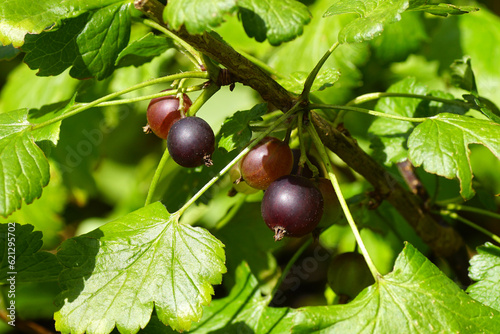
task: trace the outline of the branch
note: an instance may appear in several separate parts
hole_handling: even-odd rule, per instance
[[[180,31],[171,31],[198,50],[224,66],[228,69],[234,82],[238,82],[251,87],[260,94],[265,101],[272,103],[281,110],[285,112],[291,108],[297,98],[272,79],[259,67],[237,52],[229,45],[206,32],[201,35],[190,35],[185,28],[181,27]],[[136,9],[143,11],[146,15],[163,26],[168,29],[162,18],[164,6],[156,0],[136,0],[134,3]]]
[[[418,197],[405,189],[380,165],[355,144],[353,140],[345,136],[317,115],[313,113],[313,122],[323,142],[330,150],[334,152],[354,170],[365,177],[373,186],[377,192],[390,202],[403,217],[407,220],[417,233],[431,248],[437,255],[446,257],[454,254],[463,246],[463,240],[455,230],[438,224],[431,214],[422,208]],[[181,30],[173,32],[197,49],[228,69],[235,80],[251,87],[259,93],[265,101],[271,103],[282,111],[288,111],[298,98],[287,91],[257,66],[245,58],[224,42],[213,37],[207,33],[200,35],[191,35],[182,27]],[[135,4],[137,9],[141,10],[147,15],[168,29],[162,18],[163,7],[159,6],[157,0],[136,0]]]
[[[422,208],[422,203],[419,197],[403,188],[399,182],[392,176],[379,164],[363,151],[352,139],[347,137],[337,130],[315,113],[313,112],[312,116],[313,122],[325,146],[335,153],[354,170],[363,176],[366,180],[372,184],[378,194],[396,208],[396,209],[409,223],[426,244],[428,244],[437,255],[447,257],[458,251],[463,246],[463,241],[461,237],[453,228],[444,226],[438,224],[428,211]]]

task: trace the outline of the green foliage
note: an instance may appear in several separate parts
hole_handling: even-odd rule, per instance
[[[475,194],[472,185],[472,172],[470,164],[469,149],[469,144],[481,144],[488,148],[500,160],[500,125],[489,121],[447,113],[442,113],[418,125],[408,139],[409,158],[416,167],[422,165],[427,172],[450,178],[458,178],[461,186],[460,193],[464,199],[470,199]]]
[[[354,300],[345,306],[341,305],[326,307],[308,307],[297,311],[298,315],[294,319],[293,333],[325,333],[329,332],[370,333],[425,332],[472,332],[495,333],[500,325],[498,312],[476,301],[470,297],[411,245],[407,244],[405,248],[396,261],[393,271],[384,277],[380,277],[374,285],[366,289]]]
[[[49,164],[43,152],[34,142],[30,132],[30,123],[28,122],[26,109],[19,109],[11,112],[0,114],[0,177],[4,191],[0,193],[0,215],[7,216],[20,207],[23,201],[27,204],[31,203],[36,198],[40,197],[43,187],[47,185],[49,181]],[[11,189],[6,192],[5,189]]]
[[[420,0],[274,0],[68,1],[41,0],[36,2],[5,0],[0,7],[0,109],[0,269],[0,312],[8,317],[7,306],[12,303],[11,278],[15,277],[16,316],[29,324],[46,327],[64,333],[288,333],[382,333],[417,332],[497,333],[500,326],[498,282],[500,249],[490,241],[498,241],[500,138],[500,69],[500,18],[479,4]],[[227,172],[264,136],[281,137],[331,181],[344,211],[338,221],[329,221],[308,236],[275,242],[261,215],[262,191],[238,193]],[[195,102],[190,113],[206,120],[217,135],[212,167],[182,168],[169,158],[166,141],[145,133],[147,105],[154,94],[164,90],[187,95]],[[376,282],[347,304],[327,286],[328,265],[338,253],[360,252]],[[467,260],[465,248],[479,246],[466,275],[464,264]]]
[[[15,283],[28,282],[40,282],[55,281],[62,269],[54,254],[39,250],[42,246],[42,232],[38,231],[33,231],[33,225],[21,225],[14,223],[0,224],[0,249],[3,249],[4,255],[0,264],[0,284],[11,284],[6,280],[15,276]],[[14,251],[11,257],[6,257],[7,254],[11,255],[9,249]]]
[[[333,5],[325,12],[324,17],[329,16],[349,13],[353,13],[360,16],[348,24],[341,30],[338,37],[340,43],[357,43],[370,40],[381,34],[385,25],[397,22],[401,19],[401,14],[409,7],[408,0],[384,0],[380,1],[374,0],[370,0],[352,1],[342,0],[337,2]]]
[[[178,224],[176,215],[169,215],[162,204],[155,203],[107,224],[85,235],[68,240],[62,244],[58,252],[58,258],[65,268],[59,279],[64,291],[58,298],[59,309],[55,315],[57,329],[62,332],[81,332],[110,333],[116,325],[119,330],[135,332],[148,323],[154,306],[160,320],[177,330],[188,330],[192,321],[197,321],[201,318],[202,305],[207,305],[213,292],[212,284],[220,284],[225,268],[224,264],[225,258],[222,244],[204,229]]]
[[[113,4],[90,14],[84,14],[76,18],[64,21],[59,29],[26,37],[23,49],[26,53],[25,62],[33,69],[39,69],[38,75],[46,76],[59,74],[72,65],[70,73],[72,77],[80,79],[95,77],[99,80],[106,78],[113,72],[115,62],[119,54],[127,44],[130,34],[130,4]],[[54,42],[61,43],[65,46],[55,52],[51,49]]]
[[[470,278],[476,282],[467,288],[467,293],[473,298],[498,311],[500,310],[499,296],[500,296],[499,284],[500,256],[500,248],[490,243],[486,243],[485,245],[477,248],[478,254],[473,257],[470,262],[471,264],[469,271]]]

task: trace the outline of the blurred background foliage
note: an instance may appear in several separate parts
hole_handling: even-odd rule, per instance
[[[54,251],[62,240],[88,231],[143,206],[153,173],[166,144],[155,136],[144,134],[142,128],[146,123],[147,101],[123,106],[92,109],[62,122],[59,145],[44,149],[51,159],[51,180],[40,198],[2,221],[15,221],[22,224],[31,224],[43,233],[44,250]],[[400,22],[389,26],[383,34],[369,43],[341,46],[327,62],[327,66],[341,71],[341,78],[334,86],[315,94],[325,103],[340,104],[364,93],[384,91],[396,81],[411,76],[432,89],[441,89],[458,97],[462,94],[450,84],[449,65],[466,54],[471,57],[480,94],[500,105],[500,48],[500,2],[496,0],[473,1],[451,1],[455,5],[478,5],[482,9],[474,14],[445,18],[414,12],[404,13]],[[228,273],[214,298],[223,297],[234,283],[234,268],[245,258],[261,283],[264,292],[273,286],[283,266],[301,243],[301,239],[292,239],[276,244],[260,216],[260,200],[263,194],[227,196],[232,184],[226,177],[202,197],[183,217],[183,222],[206,227],[226,245]],[[77,90],[77,101],[89,101],[146,80],[191,69],[192,64],[180,53],[172,49],[140,67],[122,67],[104,81],[71,79],[67,72],[55,77],[39,77],[22,62],[23,54],[2,46],[0,68],[0,112],[23,108],[39,108],[45,105],[70,99]],[[351,20],[349,15],[321,18],[331,0],[304,1],[310,8],[313,18],[300,38],[277,47],[247,38],[237,17],[231,17],[216,31],[232,46],[265,62],[285,77],[295,71],[309,72],[334,41],[340,28]],[[389,272],[406,239],[428,256],[428,248],[391,206],[385,203],[375,210],[368,210],[366,192],[370,190],[369,184],[333,156],[344,190],[369,251],[382,274]],[[155,197],[165,204],[170,212],[177,210],[185,201],[237,153],[218,150],[214,155],[215,167],[184,170],[169,160]],[[471,161],[475,176],[477,194],[467,205],[500,212],[500,163],[485,147],[473,145]],[[217,132],[224,120],[238,110],[246,110],[263,101],[250,88],[237,84],[234,90],[224,87],[198,112]],[[323,304],[328,302],[331,291],[325,290],[327,260],[316,260],[317,267],[301,277],[300,291],[285,286],[283,292],[287,297],[284,305],[297,306]],[[18,287],[18,308],[20,319],[51,319],[53,310],[46,308],[60,290],[56,283],[34,283]],[[299,267],[306,258],[355,250],[355,242],[348,226],[341,220],[322,235],[318,243],[310,247],[297,262]],[[418,174],[431,194],[437,193],[438,200],[445,201],[457,199],[459,187],[457,180],[447,180],[418,170]],[[374,118],[350,112],[346,118],[346,126],[362,147],[371,153],[368,129]],[[456,225],[472,251],[487,240],[468,227]],[[465,217],[500,235],[500,225],[492,219],[466,213]],[[165,85],[146,88],[126,95],[130,97],[155,93],[169,87]],[[133,25],[131,42],[147,32],[142,25]],[[446,272],[443,261],[431,258]],[[397,169],[393,167],[389,171],[400,179]],[[8,329],[0,321],[0,333]]]

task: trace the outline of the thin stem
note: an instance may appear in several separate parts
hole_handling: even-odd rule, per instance
[[[149,188],[145,203],[145,206],[149,205],[152,201],[154,193],[156,189],[161,176],[163,170],[170,156],[169,153],[168,148],[165,148],[164,152],[160,161],[157,167]]]
[[[208,79],[208,73],[200,72],[186,72],[167,76],[146,81],[117,92],[112,93],[100,98],[95,100],[92,102],[78,107],[62,115],[53,118],[45,122],[40,123],[33,126],[31,130],[35,130],[53,124],[91,108],[101,103],[115,98],[126,93],[155,84],[171,81],[183,78],[189,78]]]
[[[333,105],[321,104],[311,104],[307,107],[310,109],[323,109],[346,110],[359,112],[379,117],[394,119],[402,121],[415,122],[420,123],[432,118],[433,117],[423,118],[414,118],[395,115],[385,113],[367,109],[363,108],[346,106]]]
[[[344,213],[354,235],[357,243],[376,282],[380,275],[371,258],[364,244],[346,201],[343,195],[329,158],[324,146],[316,130],[311,122],[307,128],[316,147],[327,170],[328,175],[336,193]]]
[[[500,219],[500,214],[495,213],[490,211],[478,208],[472,207],[456,204],[448,204],[446,207],[447,210],[454,211],[463,211],[476,213],[497,219]]]
[[[439,213],[442,215],[447,216],[451,218],[459,221],[473,228],[489,237],[493,240],[500,244],[500,237],[491,232],[467,219],[460,216],[456,213],[451,211],[445,210],[441,210]]]
[[[459,100],[453,100],[437,97],[429,95],[423,95],[406,93],[384,92],[376,92],[359,96],[347,103],[348,106],[353,105],[361,104],[370,101],[386,97],[392,97],[415,98],[425,100],[434,101],[458,106],[470,109],[475,107],[469,103]]]
[[[230,162],[215,176],[209,181],[189,200],[176,212],[180,215],[202,195],[206,191],[214,184],[234,165],[249,152],[251,148],[258,144],[262,139],[273,131],[277,127],[288,118],[296,112],[300,108],[299,104],[296,104],[288,111],[279,118],[265,131],[261,133],[244,149]]]
[[[340,44],[339,42],[335,42],[327,51],[309,74],[305,82],[303,91],[302,91],[301,95],[301,99],[304,101],[308,101],[311,88],[315,79],[319,72],[319,71],[329,57],[333,52]]]
[[[304,242],[300,248],[296,251],[283,270],[278,280],[274,286],[272,291],[270,295],[269,296],[269,302],[271,302],[279,288],[283,282],[292,267],[305,250],[310,246],[313,240],[314,239],[310,238],[305,242]]]
[[[199,68],[203,63],[198,52],[189,44],[166,28],[159,24],[149,19],[146,19],[142,21],[146,25],[160,31],[181,45],[182,47],[188,51],[188,54],[184,54]]]
[[[298,166],[299,164],[299,171],[302,172],[305,163],[309,167],[312,172],[314,177],[318,176],[319,172],[318,168],[313,164],[308,159],[304,141],[303,138],[303,113],[299,113],[298,118],[298,132],[299,140],[300,156]]]
[[[178,89],[172,89],[170,90],[166,90],[159,93],[127,99],[123,99],[103,102],[96,105],[93,107],[102,107],[119,105],[132,103],[139,102],[145,100],[150,100],[155,98],[177,94]],[[202,85],[197,85],[186,88],[184,91],[187,92],[199,91],[199,90],[203,89],[204,84],[200,84]],[[88,105],[88,103],[81,103],[76,106],[78,107]]]

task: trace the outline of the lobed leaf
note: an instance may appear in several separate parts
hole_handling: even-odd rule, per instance
[[[262,42],[267,39],[271,45],[277,45],[292,40],[303,33],[303,27],[309,23],[311,19],[311,14],[305,5],[298,1],[294,0],[238,0],[239,12],[245,31],[249,37],[254,37],[257,41]]]
[[[269,299],[261,296],[257,279],[252,274],[248,265],[244,261],[236,268],[235,279],[236,283],[227,297],[214,301],[205,310],[203,318],[193,328],[189,333],[194,333],[198,334],[219,332],[224,333],[265,333],[270,334],[274,333],[278,334],[288,332],[292,324],[293,312],[290,308],[272,308],[267,306]]]
[[[220,140],[219,138],[218,146],[229,152],[237,148],[243,147],[250,142],[252,136],[252,132],[249,125],[249,122],[261,120],[261,116],[267,112],[267,103],[263,103],[255,106],[249,110],[235,112],[233,115],[225,120],[219,132]]]
[[[0,2],[0,16],[2,19],[0,22],[0,42],[4,45],[13,44],[14,47],[20,47],[23,43],[26,34],[38,34],[54,26],[59,24],[62,19],[79,16],[80,14],[113,4],[118,3],[124,3],[124,0],[97,0],[75,1],[65,1],[47,0],[41,1],[19,0],[5,0]]]
[[[409,7],[409,0],[339,0],[334,4],[324,13],[324,17],[335,15],[350,13],[357,14],[359,17],[348,24],[340,31],[338,39],[340,43],[357,43],[370,40],[381,34],[386,25],[399,21],[403,12]]]
[[[210,31],[212,28],[216,27],[222,23],[224,15],[234,12],[236,9],[236,0],[212,0],[208,1],[204,0],[170,0],[164,10],[163,14],[163,18],[173,29],[178,30],[183,25],[190,34],[200,34],[206,31]]]
[[[388,165],[400,162],[407,159],[407,148],[406,143],[409,135],[415,126],[410,122],[393,119],[379,117],[370,125],[369,132],[375,136],[372,140],[372,144],[375,156],[381,161]],[[388,114],[409,117],[413,117],[419,113],[425,113],[421,108],[417,114],[417,111],[422,99],[411,98],[385,97],[380,99],[376,104],[375,109]],[[427,87],[417,82],[415,78],[406,78],[390,86],[387,92],[398,93],[406,93],[422,95],[426,95],[427,91]]]
[[[500,247],[487,242],[485,245],[477,248],[477,254],[473,256],[470,262],[469,277],[476,282],[468,287],[467,291],[471,297],[496,310],[500,311],[500,257]]]
[[[114,64],[121,50],[126,47],[129,39],[131,19],[130,14],[130,3],[118,3],[101,8],[95,12],[88,12],[78,17],[65,20],[59,28],[36,35],[28,35],[23,49],[26,53],[24,60],[31,69],[39,69],[38,76],[58,75],[67,68],[71,66],[70,75],[75,78],[81,79],[95,77],[99,80],[106,78],[114,71]],[[54,45],[62,46],[54,49]]]
[[[500,160],[500,124],[485,120],[447,113],[441,113],[417,126],[408,139],[409,158],[416,167],[422,165],[427,172],[450,178],[458,178],[461,186],[460,193],[464,199],[470,199],[475,194],[472,185],[472,171],[469,158],[470,152],[468,145],[473,144],[480,144],[488,148]]]
[[[22,225],[15,223],[0,224],[0,248],[3,252],[2,260],[0,263],[0,284],[11,284],[7,279],[11,277],[10,273],[15,272],[15,282],[37,282],[56,281],[62,269],[61,265],[54,254],[39,250],[42,246],[42,232],[38,231],[33,231],[34,227],[31,225]],[[13,255],[15,259],[9,258],[10,250],[14,250]]]
[[[64,291],[56,300],[60,309],[55,313],[56,328],[63,333],[110,333],[115,326],[122,333],[135,333],[149,322],[154,305],[159,320],[179,331],[188,330],[192,322],[201,319],[202,305],[208,304],[214,291],[211,284],[219,284],[225,271],[223,244],[202,228],[179,224],[175,215],[170,215],[162,204],[157,202],[109,223],[87,234],[67,240],[61,246],[57,255],[61,263],[66,267],[61,274],[60,283]]]
[[[42,150],[36,145],[30,132],[31,125],[28,121],[26,108],[5,113],[0,114],[0,190],[0,215],[5,217],[20,208],[23,200],[28,204],[41,195],[43,187],[47,185],[49,181],[49,164]]]
[[[298,310],[295,318],[292,333],[401,333],[496,333],[500,325],[500,313],[472,299],[434,265],[412,246],[408,243],[398,257],[392,272],[378,279],[377,283],[366,289],[351,302],[345,305],[313,307],[306,307]]]

